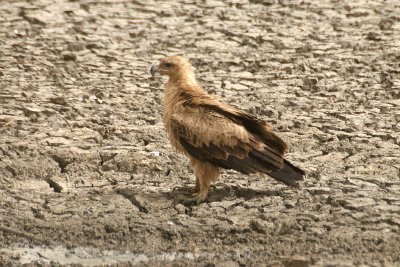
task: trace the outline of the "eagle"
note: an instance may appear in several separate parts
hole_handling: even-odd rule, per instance
[[[170,56],[160,60],[160,62],[151,66],[150,71],[152,76],[159,74],[168,76],[168,80],[165,86],[163,105],[163,122],[170,142],[175,149],[189,157],[192,169],[196,179],[195,193],[193,199],[199,203],[207,200],[210,184],[216,181],[220,174],[220,169],[232,169],[244,174],[263,173],[289,186],[298,187],[300,182],[304,179],[305,172],[285,159],[284,155],[288,148],[287,144],[273,132],[272,127],[267,123],[246,112],[222,102],[215,96],[208,94],[197,81],[193,67],[188,60],[180,56]]]

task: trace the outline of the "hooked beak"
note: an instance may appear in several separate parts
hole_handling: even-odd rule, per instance
[[[158,71],[158,65],[154,64],[153,63],[150,67],[149,72],[152,77],[154,77]]]

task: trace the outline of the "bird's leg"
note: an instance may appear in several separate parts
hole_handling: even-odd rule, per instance
[[[196,190],[192,195],[192,197],[185,200],[185,204],[190,205],[194,205],[199,204],[207,199],[208,195],[209,185],[210,187],[211,180],[207,179],[202,179],[197,176],[196,177],[196,186],[195,190]]]
[[[200,182],[198,176],[196,176],[196,182],[195,187],[194,187],[192,196],[196,196],[200,190]]]
[[[196,186],[195,188],[196,192],[193,197],[185,201],[188,205],[198,204],[205,201],[208,196],[208,192],[210,184],[218,178],[219,174],[219,168],[207,162],[200,161],[193,158],[191,158],[191,163],[194,173],[196,177]]]
[[[199,176],[196,171],[196,166],[198,163],[198,161],[196,159],[192,158],[190,159],[193,170],[196,178],[196,182],[195,186],[193,190],[193,194],[192,195],[193,197],[197,195],[200,190],[200,183]]]
[[[193,169],[196,176],[196,187],[198,187],[198,193],[193,198],[197,199],[197,203],[204,202],[207,198],[210,185],[213,182],[218,178],[219,174],[219,168],[209,163],[195,160],[193,160],[192,163]]]
[[[208,194],[208,190],[209,186],[200,179],[199,176],[196,175],[196,183],[192,196],[194,201],[199,202],[206,200]]]
[[[198,192],[196,196],[194,197],[196,198],[198,203],[203,202],[207,199],[208,195],[209,188],[210,184],[211,181],[208,179],[199,179],[199,187],[200,187]]]

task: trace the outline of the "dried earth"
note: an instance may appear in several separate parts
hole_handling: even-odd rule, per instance
[[[0,1],[0,266],[111,265],[132,266],[400,266],[400,2],[393,0],[383,1],[296,0],[162,1],[143,0],[95,1],[40,0],[36,1]],[[198,79],[210,93],[217,94],[225,101],[269,121],[290,145],[289,159],[306,170],[309,175],[300,190],[289,188],[267,177],[243,175],[227,170],[212,189],[208,202],[195,206],[185,206],[183,200],[190,195],[194,180],[186,158],[175,153],[166,139],[161,118],[164,78],[150,79],[146,68],[164,55],[183,54],[191,59],[198,72]]]

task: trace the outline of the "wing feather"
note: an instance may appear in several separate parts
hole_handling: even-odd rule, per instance
[[[223,168],[232,169],[245,173],[264,172],[271,170],[280,170],[283,166],[283,154],[282,149],[278,149],[270,146],[256,135],[249,131],[238,118],[234,119],[230,118],[235,114],[224,114],[208,107],[186,107],[182,108],[171,116],[170,125],[174,137],[191,156],[202,161],[206,161]]]
[[[287,144],[272,131],[272,127],[264,121],[260,120],[253,116],[234,107],[228,105],[221,102],[215,97],[208,95],[204,95],[200,96],[192,93],[189,91],[185,91],[181,94],[182,102],[182,106],[194,106],[203,108],[214,112],[220,114],[234,122],[244,127],[247,131],[255,136],[266,145],[271,149],[276,151],[279,154],[284,154],[288,149]]]

